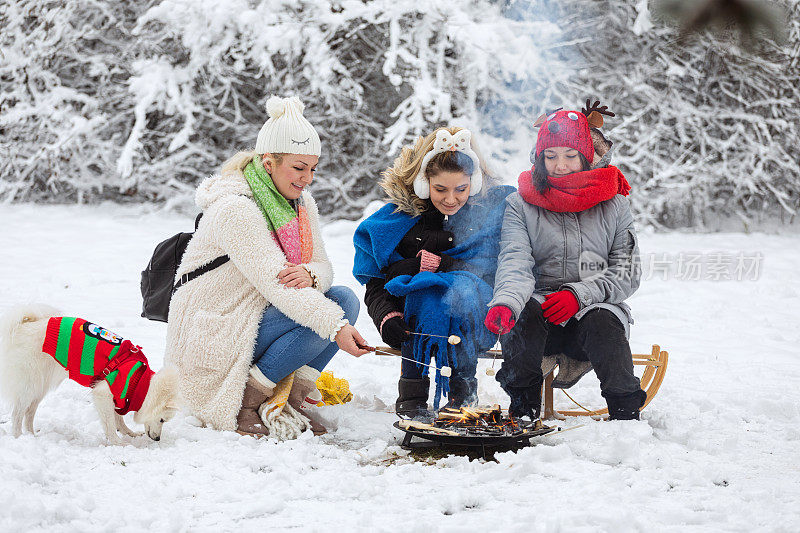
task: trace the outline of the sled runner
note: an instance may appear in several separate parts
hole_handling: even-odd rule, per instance
[[[570,388],[592,369],[591,363],[587,361],[581,361],[569,358],[562,354],[557,354],[543,358],[542,369],[545,378],[543,388],[543,404],[542,419],[564,419],[568,416],[591,416],[597,418],[605,418],[608,414],[608,408],[596,409],[587,408],[579,404],[569,396],[565,389]],[[658,392],[666,372],[668,360],[668,352],[661,350],[660,345],[653,345],[651,354],[632,354],[634,366],[645,366],[644,371],[640,379],[642,389],[646,394],[646,401],[640,410],[644,409],[652,400]],[[553,388],[560,388],[580,409],[574,410],[555,410],[553,403]],[[484,359],[503,359],[502,351],[493,349],[481,354],[477,357]],[[386,353],[399,356],[400,352],[389,347],[383,346],[378,349]]]

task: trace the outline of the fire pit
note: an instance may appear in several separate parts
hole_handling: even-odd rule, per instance
[[[479,447],[483,449],[503,446],[522,447],[529,445],[530,438],[548,433],[556,429],[542,424],[540,420],[526,422],[504,414],[499,405],[495,405],[489,408],[465,407],[458,409],[442,409],[437,418],[430,423],[411,420],[402,420],[395,422],[394,426],[406,433],[402,446],[406,448],[415,448],[411,440],[416,436],[443,445],[465,447]]]

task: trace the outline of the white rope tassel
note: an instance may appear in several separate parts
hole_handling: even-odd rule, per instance
[[[265,403],[259,409],[259,414],[269,432],[270,437],[274,437],[281,441],[297,439],[304,431],[310,429],[310,421],[304,416],[287,403],[282,410],[273,410],[265,415],[266,408],[269,404]]]
[[[299,437],[302,432],[310,428],[309,420],[292,408],[288,401],[289,394],[294,382],[294,372],[280,380],[274,389],[273,396],[259,407],[258,413],[269,432],[270,436],[282,441],[295,439]]]

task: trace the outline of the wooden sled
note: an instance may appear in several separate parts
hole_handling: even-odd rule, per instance
[[[646,401],[640,410],[644,409],[652,400],[658,392],[665,376],[668,362],[668,352],[661,350],[660,345],[653,345],[651,354],[632,354],[633,366],[645,366],[644,371],[640,379],[641,387],[646,393]],[[542,412],[542,419],[564,419],[569,416],[590,416],[596,418],[604,418],[608,416],[608,408],[589,409],[582,406],[573,400],[565,390],[564,392],[581,410],[554,410],[553,388],[567,389],[574,383],[559,386],[557,379],[561,375],[555,371],[558,365],[546,369],[543,362],[543,372],[545,376],[543,387],[543,398],[544,404]],[[503,355],[501,350],[492,349],[480,354],[478,358],[502,360]],[[381,346],[377,348],[385,353],[400,356],[399,351],[386,346]],[[590,363],[585,369],[591,369]]]
[[[640,411],[644,409],[652,400],[658,392],[665,376],[668,362],[668,352],[661,350],[659,345],[653,345],[651,354],[632,354],[633,365],[646,367],[640,379],[641,387],[646,393],[646,400]],[[581,410],[555,410],[553,403],[553,383],[556,376],[556,372],[552,371],[545,378],[543,389],[543,396],[544,404],[542,414],[542,419],[564,419],[569,416],[591,416],[597,418],[605,418],[609,415],[607,408],[593,410],[585,408],[576,402],[564,391],[564,392]]]

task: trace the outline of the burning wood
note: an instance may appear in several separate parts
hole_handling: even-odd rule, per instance
[[[505,415],[498,404],[490,407],[466,407],[459,409],[444,408],[439,413],[438,417],[430,423],[414,420],[399,420],[394,426],[407,432],[402,447],[411,447],[411,437],[416,436],[431,440],[458,446],[497,446],[513,443],[524,446],[527,439],[548,433],[555,428],[544,426],[539,419],[530,422]]]
[[[440,429],[454,430],[465,435],[500,436],[517,435],[527,430],[541,428],[541,422],[537,420],[533,425],[522,425],[511,416],[504,416],[499,404],[491,407],[463,407],[459,409],[446,408],[441,410],[431,426],[431,430]]]
[[[432,425],[421,422],[410,420],[402,420],[400,423],[400,427],[406,429],[416,429],[426,431],[453,436],[461,436],[461,434],[455,431],[439,428]]]

